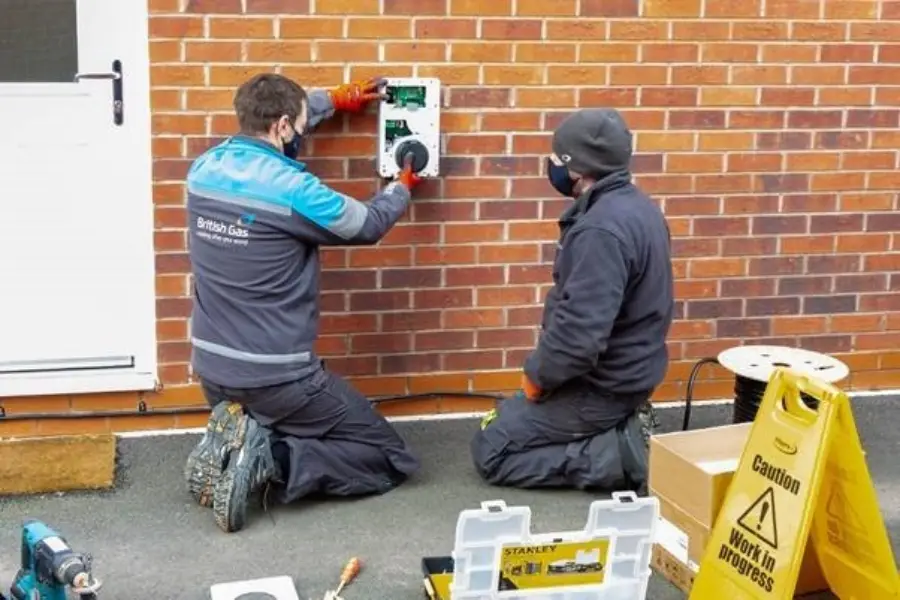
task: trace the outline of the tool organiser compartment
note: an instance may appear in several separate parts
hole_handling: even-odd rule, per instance
[[[541,534],[531,533],[531,509],[526,506],[509,507],[502,501],[483,502],[480,509],[462,511],[457,522],[455,546],[451,557],[433,557],[422,560],[426,575],[426,591],[435,600],[640,600],[645,598],[650,574],[651,549],[659,512],[657,498],[640,498],[630,492],[613,494],[612,499],[595,501],[591,505],[584,530]]]

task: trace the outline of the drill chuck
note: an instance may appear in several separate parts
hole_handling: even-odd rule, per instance
[[[91,580],[89,573],[89,568],[82,556],[73,553],[59,560],[55,567],[55,574],[56,578],[59,582],[69,586],[76,590],[81,588],[90,586]]]

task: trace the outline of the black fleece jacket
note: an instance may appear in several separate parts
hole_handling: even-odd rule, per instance
[[[606,176],[582,194],[560,219],[560,238],[553,270],[554,286],[546,297],[540,341],[524,366],[525,374],[546,393],[577,379],[599,392],[626,394],[652,391],[664,379],[668,362],[666,339],[673,318],[674,298],[669,229],[661,210],[631,182],[630,173],[623,171]]]

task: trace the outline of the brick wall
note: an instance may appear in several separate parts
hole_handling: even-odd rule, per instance
[[[446,86],[444,179],[423,186],[408,217],[377,247],[324,250],[322,351],[331,366],[371,394],[434,390],[497,390],[515,387],[524,355],[535,341],[540,302],[548,284],[557,217],[565,204],[547,185],[542,168],[551,130],[568,111],[583,106],[616,106],[625,113],[637,136],[639,183],[662,203],[674,234],[679,319],[671,334],[672,367],[658,399],[679,398],[692,361],[741,342],[785,343],[841,355],[851,363],[855,388],[900,387],[900,274],[897,203],[900,83],[900,36],[900,2],[884,0],[696,0],[536,0],[151,0],[151,44],[161,377],[175,398],[197,400],[182,384],[190,383],[187,336],[189,309],[183,178],[192,157],[235,128],[230,105],[235,87],[255,72],[275,69],[309,86],[326,86],[375,74],[438,76]],[[338,119],[318,132],[309,146],[310,168],[337,187],[362,199],[373,193],[374,120],[371,115],[348,122]],[[703,397],[730,396],[730,380],[714,372],[698,390]],[[451,401],[414,406],[418,411],[465,409],[472,403]]]

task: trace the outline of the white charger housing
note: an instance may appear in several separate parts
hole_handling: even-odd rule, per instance
[[[437,177],[440,171],[440,99],[441,89],[440,80],[433,78],[387,78],[384,90],[386,97],[380,101],[378,113],[378,149],[376,157],[376,165],[379,175],[384,178],[393,178],[401,171],[406,157],[411,155],[414,171],[422,177]]]

